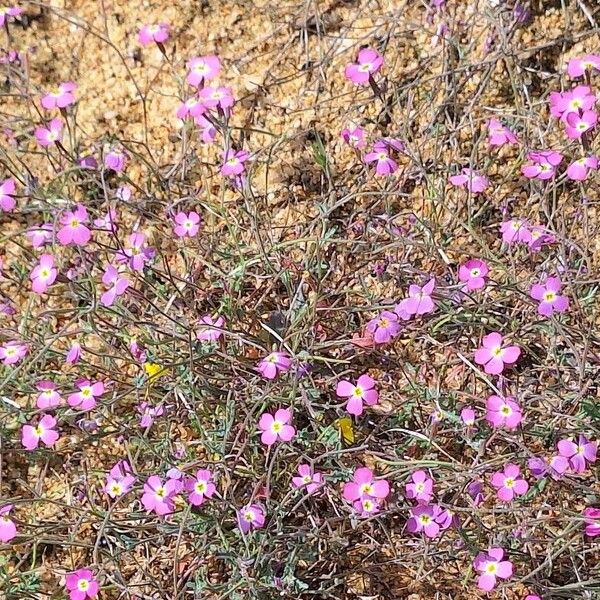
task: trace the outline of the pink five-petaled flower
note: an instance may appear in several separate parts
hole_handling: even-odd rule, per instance
[[[560,455],[568,459],[571,469],[576,473],[582,473],[586,468],[588,463],[592,464],[596,462],[597,446],[597,442],[591,442],[583,435],[579,435],[577,443],[569,439],[560,440],[557,445]]]
[[[234,176],[241,175],[245,169],[244,162],[249,159],[250,155],[247,151],[242,150],[236,151],[232,149],[229,149],[223,153],[223,163],[220,169],[221,174],[227,176]]]
[[[574,161],[567,167],[566,174],[569,179],[575,181],[582,181],[587,179],[590,170],[597,170],[599,164],[598,157],[592,154]]]
[[[113,265],[107,264],[101,281],[106,285],[111,287],[101,295],[100,302],[105,306],[111,306],[117,297],[123,295],[129,286],[130,284],[129,280],[121,275]]]
[[[131,269],[138,271],[143,271],[145,263],[152,259],[155,254],[155,250],[145,244],[145,234],[141,232],[134,232],[129,237],[128,246],[116,254],[116,258],[118,262],[128,262]]]
[[[154,511],[156,514],[161,516],[172,513],[175,509],[174,498],[182,489],[182,483],[180,480],[171,478],[167,479],[164,484],[158,475],[154,475],[149,477],[144,485],[141,501],[145,509],[149,512]]]
[[[199,96],[203,105],[209,108],[220,108],[225,114],[229,114],[229,109],[234,105],[235,101],[231,87],[221,86],[207,86],[199,92]]]
[[[569,113],[566,118],[567,127],[566,128],[566,135],[571,139],[579,139],[588,131],[596,125],[598,118],[596,111],[588,110],[590,111],[585,111],[581,114],[575,113]]]
[[[390,146],[383,140],[379,140],[374,144],[371,152],[367,153],[364,157],[364,162],[369,163],[376,162],[375,169],[377,175],[384,176],[393,174],[398,168],[398,164],[390,155]]]
[[[211,498],[216,491],[216,487],[212,480],[212,472],[207,469],[199,469],[194,477],[190,477],[185,480],[185,489],[190,493],[188,497],[189,502],[194,506],[201,506],[207,498]]]
[[[596,537],[600,535],[600,509],[592,507],[588,507],[583,511],[583,515],[585,519],[585,534],[590,537]],[[1,534],[1,516],[0,519],[0,539],[2,539]],[[1,515],[1,509],[0,512]]]
[[[61,141],[62,139],[62,121],[58,116],[50,121],[47,128],[41,126],[36,128],[34,134],[37,141],[42,147],[46,147]]]
[[[32,282],[32,290],[38,294],[42,294],[46,292],[48,288],[56,279],[58,272],[54,265],[54,257],[49,254],[44,254],[40,256],[39,263],[35,266],[30,274],[30,278]]]
[[[66,576],[66,586],[69,591],[69,596],[70,600],[84,600],[87,598],[95,598],[98,594],[99,586],[94,577],[94,573],[88,569],[80,569],[72,573],[71,573]]]
[[[483,337],[482,346],[476,350],[474,357],[476,363],[483,366],[486,373],[496,375],[502,373],[506,364],[512,364],[516,362],[521,354],[521,349],[517,346],[503,346],[503,336],[498,332],[493,332]]]
[[[353,127],[342,129],[341,136],[345,143],[354,148],[358,149],[362,148],[366,145],[365,136],[365,132],[363,128],[356,126],[351,126]]]
[[[521,167],[522,174],[526,177],[532,179],[547,180],[553,178],[556,171],[556,167],[563,161],[563,156],[560,152],[548,150],[542,151],[532,151],[527,154],[527,159],[531,162]]]
[[[58,86],[57,90],[49,93],[41,98],[41,103],[44,108],[49,110],[55,108],[64,108],[75,103],[75,97],[74,92],[77,88],[77,84],[73,82],[63,82]]]
[[[79,391],[68,396],[67,402],[71,407],[86,411],[91,410],[96,406],[96,398],[102,395],[105,390],[103,382],[97,382],[91,383],[91,381],[86,379],[79,379],[74,383],[79,389]]]
[[[397,314],[389,311],[383,311],[382,313],[367,323],[366,330],[373,335],[373,339],[375,343],[382,344],[390,341],[399,333],[400,327]]]
[[[560,279],[556,277],[549,277],[543,284],[539,283],[532,285],[530,292],[531,298],[539,301],[538,310],[538,314],[549,317],[555,312],[561,313],[567,310],[569,306],[569,299],[559,294],[562,285]]]
[[[0,508],[0,542],[5,543],[9,542],[17,535],[17,531],[15,523],[8,516],[13,507],[11,503]]]
[[[417,502],[427,504],[431,499],[433,495],[433,480],[427,476],[424,470],[419,470],[412,473],[410,482],[405,485],[405,492],[407,498],[416,500]]]
[[[494,427],[505,427],[509,429],[515,429],[522,421],[522,411],[515,398],[511,396],[503,398],[496,395],[491,395],[486,402],[486,420]]]
[[[265,412],[260,418],[258,426],[262,430],[261,439],[262,443],[269,446],[275,443],[278,439],[287,442],[293,438],[296,432],[295,428],[288,424],[292,417],[290,409],[278,409],[274,415]]]
[[[59,438],[58,432],[54,429],[57,422],[55,418],[50,415],[44,415],[39,421],[37,425],[31,425],[27,424],[22,427],[22,444],[27,450],[36,450],[41,440],[47,448],[53,446]]]
[[[16,206],[16,202],[13,196],[15,190],[16,184],[14,179],[10,178],[4,180],[0,186],[0,208],[2,211],[9,212],[13,210]]]
[[[221,68],[220,62],[218,57],[213,55],[208,55],[201,57],[195,57],[189,60],[187,64],[189,71],[186,79],[187,83],[195,87],[199,87],[204,82],[209,81],[215,78],[219,75]]]
[[[129,463],[125,460],[120,460],[113,466],[109,472],[104,489],[105,492],[113,499],[121,496],[127,493],[131,488],[135,480]]]
[[[529,488],[527,481],[523,478],[519,478],[520,470],[517,465],[510,463],[504,467],[504,471],[500,471],[493,474],[491,481],[492,485],[498,490],[497,495],[499,499],[505,502],[509,502],[513,500],[514,496],[519,496],[525,494]]]
[[[27,346],[17,341],[7,341],[0,348],[0,360],[6,365],[16,364],[18,362],[27,354]]]
[[[106,169],[111,170],[117,173],[121,172],[125,169],[127,161],[127,154],[120,150],[112,149],[105,155],[104,160],[104,165]]]
[[[286,372],[290,369],[292,362],[291,358],[285,352],[273,352],[268,355],[259,361],[256,369],[264,378],[274,380],[279,373]]]
[[[482,591],[490,592],[496,585],[496,578],[507,579],[513,576],[513,566],[511,562],[507,560],[502,560],[504,556],[504,551],[500,548],[491,548],[486,552],[482,552],[478,554],[473,563],[474,567],[480,574],[478,578],[478,586]]]
[[[463,168],[460,175],[449,176],[449,182],[456,186],[465,187],[470,193],[475,194],[483,192],[489,186],[489,181],[487,177],[478,173],[470,168]]]
[[[436,537],[442,529],[446,529],[452,523],[452,518],[448,519],[448,511],[444,510],[436,504],[430,505],[424,505],[422,504],[411,509],[410,513],[411,515],[406,524],[407,530],[411,533],[424,533],[427,537],[432,538]]]
[[[265,513],[263,508],[257,504],[249,504],[238,510],[237,517],[238,525],[243,534],[247,534],[252,529],[263,528],[265,521]]]
[[[586,72],[586,71],[594,69],[600,71],[600,55],[590,54],[579,57],[575,57],[570,60],[567,66],[567,72],[570,77],[575,78],[583,76]]]
[[[358,85],[364,85],[368,83],[371,76],[379,70],[383,64],[384,59],[375,49],[369,48],[364,48],[359,51],[356,63],[349,63],[345,68],[345,78]]]
[[[81,205],[77,205],[74,210],[66,212],[61,218],[61,224],[64,226],[57,232],[57,237],[61,245],[65,246],[71,244],[82,246],[86,245],[91,238],[91,231],[85,224],[89,221],[87,211],[85,207]]]
[[[375,388],[376,382],[367,374],[363,374],[358,379],[356,385],[346,380],[342,380],[337,383],[336,390],[336,396],[348,398],[346,409],[351,415],[360,416],[363,412],[363,402],[370,406],[377,404],[379,397],[377,390]]]
[[[298,468],[298,473],[299,475],[292,478],[292,485],[296,488],[305,488],[308,495],[310,495],[316,492],[323,484],[323,478],[322,473],[314,472],[312,467],[308,464],[300,464]]]
[[[187,213],[180,211],[174,217],[174,233],[179,237],[186,237],[184,236],[194,237],[198,233],[200,226],[200,218],[199,214],[193,211]]]
[[[53,382],[49,380],[41,380],[36,385],[36,387],[40,392],[36,399],[36,406],[41,410],[51,409],[59,405],[62,400],[60,394],[57,390],[57,385]]]
[[[205,315],[199,319],[200,324],[196,330],[196,338],[200,341],[206,341],[215,342],[224,334],[222,330],[225,324],[225,320],[222,316],[218,316],[215,318],[209,315]]]
[[[375,480],[373,473],[368,467],[360,467],[355,470],[352,481],[345,483],[343,487],[343,496],[345,500],[352,502],[356,510],[364,516],[367,513],[377,512],[379,506],[379,502],[389,496],[390,488],[388,481],[384,479]],[[365,504],[365,500],[372,502]]]
[[[510,245],[517,242],[528,243],[531,241],[531,232],[527,220],[519,218],[514,218],[501,224],[500,229],[503,241]]]
[[[492,118],[487,122],[488,132],[488,144],[495,146],[502,146],[506,144],[518,144],[518,137],[507,127],[502,124],[498,119]]]
[[[477,259],[470,259],[459,267],[459,280],[464,283],[467,290],[471,291],[484,288],[486,284],[485,278],[489,272],[489,267],[485,262]]]
[[[141,45],[146,46],[154,42],[154,43],[161,44],[165,42],[169,39],[169,25],[165,23],[161,23],[153,25],[145,25],[141,27],[138,36],[138,40]]]
[[[435,287],[435,279],[433,278],[422,287],[414,284],[409,286],[408,297],[400,302],[395,309],[397,314],[403,318],[409,318],[414,315],[421,315],[430,313],[435,310],[435,304],[431,296]]]

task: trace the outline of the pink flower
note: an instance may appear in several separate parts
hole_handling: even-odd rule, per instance
[[[600,70],[600,55],[588,54],[580,57],[575,57],[570,60],[567,66],[567,72],[570,77],[575,78],[583,76],[588,70]]]
[[[541,598],[539,596],[535,595],[527,595],[524,600],[541,600]]]
[[[196,338],[201,341],[205,341],[216,342],[223,334],[223,330],[225,323],[223,316],[217,316],[215,320],[210,315],[206,315],[200,318],[201,325],[196,329]]]
[[[110,470],[104,489],[108,496],[114,499],[115,498],[120,497],[129,492],[134,483],[136,478],[133,476],[131,468],[129,464],[126,460],[120,460]]]
[[[249,153],[243,150],[236,151],[229,149],[225,152],[223,152],[223,158],[224,162],[220,170],[221,174],[228,176],[234,176],[242,174],[245,171],[244,162],[248,160],[250,156]]]
[[[204,143],[209,144],[213,143],[217,135],[217,131],[213,124],[203,115],[199,115],[194,117],[194,121],[196,125],[200,128],[201,132],[201,138]]]
[[[249,504],[238,510],[237,517],[239,529],[246,535],[251,529],[263,528],[265,521],[265,513],[263,508],[257,504]]]
[[[513,571],[513,566],[511,562],[507,560],[502,560],[504,556],[504,551],[500,548],[490,548],[487,553],[482,552],[478,554],[473,563],[474,567],[481,574],[478,578],[478,587],[482,590],[488,592],[492,590],[497,584],[497,578],[506,579],[512,577]]]
[[[16,184],[14,179],[10,178],[4,180],[0,186],[0,209],[6,212],[10,212],[14,209],[16,205],[16,201],[13,196],[15,191]]]
[[[524,494],[529,490],[529,485],[525,479],[519,478],[520,470],[517,465],[509,463],[504,467],[504,471],[494,473],[491,480],[492,485],[498,490],[497,495],[499,499],[505,502],[509,502],[513,500],[514,496],[519,496]]]
[[[561,153],[550,150],[534,151],[528,153],[527,159],[531,162],[522,166],[521,170],[524,176],[531,179],[547,180],[553,178],[556,172],[556,168],[562,161],[563,157]]]
[[[93,221],[95,227],[100,230],[107,231],[116,231],[117,211],[113,208],[109,208],[105,215],[98,218]]]
[[[260,418],[258,426],[262,430],[261,439],[262,443],[269,446],[275,443],[278,439],[287,442],[291,440],[295,435],[296,431],[294,427],[288,424],[292,419],[291,411],[287,409],[278,409],[273,416],[269,413],[264,413]]]
[[[424,470],[417,470],[411,476],[411,482],[407,483],[405,487],[406,498],[417,500],[419,503],[428,504],[433,496],[433,480],[427,476]]]
[[[220,86],[216,87],[211,86],[207,86],[199,92],[199,96],[203,104],[208,108],[220,108],[225,114],[229,114],[229,109],[234,105],[235,101],[231,87]]]
[[[377,499],[372,497],[365,496],[360,498],[353,502],[353,507],[360,517],[365,518],[375,514],[379,512],[380,507],[380,503]]]
[[[14,17],[23,13],[23,9],[17,6],[10,7],[0,7],[0,27],[4,27],[8,21],[7,17]]]
[[[367,163],[376,162],[375,168],[376,174],[382,176],[387,176],[393,174],[398,169],[398,165],[395,160],[391,158],[389,145],[383,140],[378,140],[373,146],[372,151],[366,154],[363,160]]]
[[[345,68],[345,78],[358,85],[364,85],[368,83],[371,76],[379,70],[383,64],[383,57],[375,50],[371,48],[363,48],[358,52],[357,62],[348,64]]]
[[[300,464],[298,470],[299,476],[292,477],[292,482],[293,486],[299,489],[301,488],[305,488],[308,495],[311,495],[317,491],[323,484],[323,477],[321,473],[315,472],[309,464]]]
[[[406,527],[410,533],[423,533],[429,538],[433,538],[437,536],[441,530],[446,528],[449,524],[445,523],[447,516],[446,511],[443,511],[437,504],[432,505],[420,505],[410,509],[410,517],[407,522]],[[442,528],[442,523],[447,526]]]
[[[106,169],[111,170],[115,172],[121,172],[125,169],[127,161],[127,155],[125,152],[113,149],[106,154],[104,158],[104,165]]]
[[[190,493],[188,498],[190,503],[194,506],[201,506],[207,498],[211,498],[216,491],[216,487],[212,481],[212,474],[210,470],[206,469],[199,469],[194,477],[187,478],[185,482],[185,489]]]
[[[585,534],[590,537],[596,537],[600,535],[600,509],[591,507],[589,507],[584,510],[583,514],[585,519],[586,526],[585,527]],[[2,538],[2,532],[0,528],[0,540]],[[0,519],[0,526],[1,528],[1,517]]]
[[[398,322],[398,317],[395,313],[388,311],[384,311],[379,315],[367,323],[366,330],[372,334],[373,334],[373,339],[376,343],[381,344],[391,341],[400,331],[400,326]]]
[[[16,525],[8,516],[13,507],[11,503],[0,508],[0,542],[5,543],[9,542],[16,537],[17,533]]]
[[[408,316],[428,314],[435,310],[435,304],[431,296],[435,286],[435,279],[433,278],[423,286],[414,285],[410,285],[408,291],[409,297],[401,301],[397,306],[396,313],[405,318],[404,315]]]
[[[579,114],[579,111],[584,111],[592,109],[596,103],[596,99],[595,95],[591,93],[591,89],[587,86],[578,85],[574,88],[565,92],[552,92],[550,95],[550,112],[554,117],[566,120],[567,116],[572,113]]]
[[[0,360],[6,365],[10,365],[18,363],[27,353],[27,346],[17,341],[7,341],[0,348]]]
[[[41,98],[41,104],[45,109],[64,108],[75,103],[76,101],[74,93],[78,86],[73,82],[64,82],[59,85],[57,90],[49,93]]]
[[[341,135],[345,143],[346,143],[352,147],[358,149],[362,148],[366,145],[365,136],[365,132],[363,128],[356,126],[350,128],[346,128],[342,130]]]
[[[38,227],[32,227],[26,232],[26,236],[27,236],[31,243],[33,248],[37,248],[41,247],[45,245],[52,240],[53,234],[53,225],[50,223],[45,223]]]
[[[521,409],[514,397],[510,396],[503,398],[496,395],[491,395],[486,402],[486,420],[494,427],[505,427],[509,429],[514,429],[521,423],[523,418]]]
[[[81,345],[77,342],[73,342],[69,350],[68,351],[65,359],[67,364],[77,364],[81,357]]]
[[[32,289],[35,293],[42,294],[46,292],[48,288],[56,279],[58,272],[54,265],[54,257],[49,254],[42,254],[40,258],[38,265],[35,266],[30,274],[30,278],[32,282]]]
[[[66,576],[66,586],[69,593],[70,600],[84,600],[87,598],[94,598],[98,595],[99,587],[95,579],[92,571],[88,569],[80,569],[72,573],[71,573]]]
[[[61,218],[61,223],[63,226],[58,232],[57,237],[61,245],[65,246],[71,244],[82,246],[86,245],[91,238],[91,232],[85,224],[89,221],[86,208],[82,205],[78,204],[73,211],[67,211]]]
[[[482,345],[475,353],[474,358],[476,363],[484,366],[484,371],[489,374],[498,374],[502,373],[506,364],[512,364],[516,362],[522,352],[518,346],[503,346],[503,336],[498,332],[493,332],[483,337]]]
[[[121,251],[117,252],[116,256],[117,262],[128,262],[131,269],[138,271],[143,271],[145,264],[153,258],[155,253],[155,250],[145,244],[145,235],[140,232],[134,232],[129,236],[128,245]]]
[[[67,403],[72,407],[87,411],[93,409],[97,403],[96,398],[102,395],[105,390],[103,382],[92,382],[86,379],[79,379],[74,383],[79,389],[79,391],[68,396]]]
[[[388,481],[384,479],[375,480],[373,472],[368,467],[360,467],[355,470],[352,481],[345,483],[343,487],[343,496],[346,501],[353,502],[364,499],[370,499],[383,500],[389,495],[390,489]]]
[[[34,135],[39,145],[43,147],[46,147],[61,141],[62,139],[62,123],[61,118],[57,117],[49,121],[48,128],[40,126],[35,129]]]
[[[37,448],[41,440],[45,446],[50,447],[55,444],[59,437],[58,432],[54,430],[57,422],[55,418],[50,415],[43,415],[36,426],[27,424],[22,427],[22,445],[28,450],[33,450]]]
[[[531,235],[528,222],[524,219],[516,218],[502,223],[500,227],[503,241],[510,245],[517,242],[528,243],[531,239]]]
[[[569,462],[565,457],[558,455],[554,455],[549,462],[541,458],[535,457],[528,460],[528,466],[535,478],[538,479],[548,474],[555,480],[559,480],[562,476],[569,468]]]
[[[550,277],[542,284],[538,283],[531,286],[530,297],[539,301],[538,310],[538,314],[549,317],[555,312],[561,313],[567,310],[569,306],[569,299],[559,294],[562,285],[560,279],[556,277]]]
[[[206,111],[206,107],[198,96],[193,96],[181,103],[176,112],[176,116],[180,119],[184,119],[188,116],[195,117],[199,117]]]
[[[200,216],[194,210],[187,213],[181,211],[176,214],[174,218],[175,225],[174,228],[174,233],[179,237],[186,237],[184,236],[194,237],[198,233],[200,226]]]
[[[156,417],[161,416],[164,412],[164,407],[160,405],[156,406],[152,406],[146,402],[142,402],[137,408],[138,411],[141,415],[139,426],[146,429],[151,427]]]
[[[582,181],[587,179],[590,170],[597,170],[599,162],[597,155],[587,155],[589,156],[575,160],[567,167],[566,174],[569,179],[576,181]]]
[[[195,87],[197,87],[206,82],[214,79],[219,75],[221,68],[220,62],[218,57],[213,55],[209,55],[201,57],[195,57],[189,60],[187,64],[189,71],[186,79],[187,83]]]
[[[459,280],[464,283],[467,290],[471,291],[484,288],[486,284],[486,276],[489,272],[489,268],[485,262],[477,259],[471,259],[459,267]]]
[[[580,435],[577,444],[569,439],[563,439],[558,442],[558,446],[559,454],[568,460],[572,470],[576,473],[582,473],[587,467],[587,463],[592,464],[596,462],[597,446],[597,442],[590,442],[584,435]]]
[[[57,392],[57,387],[55,383],[49,380],[41,380],[36,385],[37,390],[41,392],[37,397],[36,402],[36,406],[40,409],[44,410],[51,409],[57,406],[61,403],[62,399],[59,392]]]
[[[469,168],[462,168],[462,174],[449,177],[449,181],[454,185],[464,187],[471,193],[475,194],[483,192],[488,186],[489,182],[488,178]]]
[[[182,483],[177,479],[167,479],[164,484],[158,475],[154,475],[149,477],[144,485],[141,501],[145,509],[149,512],[153,511],[160,516],[173,513],[175,509],[174,498],[182,489]]]
[[[580,139],[584,134],[595,126],[598,120],[597,113],[591,110],[582,112],[582,114],[574,113],[569,113],[566,118],[567,127],[566,128],[566,135],[571,139]]]
[[[259,361],[257,366],[257,370],[264,378],[272,380],[281,373],[286,372],[290,369],[292,362],[291,358],[285,352],[273,352],[268,355]]]
[[[363,402],[370,406],[377,404],[379,397],[377,390],[375,388],[376,382],[367,374],[363,374],[358,379],[356,385],[346,380],[342,380],[337,383],[336,390],[337,397],[344,397],[349,398],[345,408],[351,415],[360,416],[363,412]]]
[[[507,127],[503,125],[498,119],[493,118],[489,120],[487,125],[488,129],[488,144],[495,146],[502,146],[506,144],[517,144],[519,140],[515,134]]]
[[[141,27],[138,36],[138,40],[141,45],[146,46],[154,42],[158,44],[161,44],[165,42],[169,39],[169,25],[165,23],[161,23],[153,25],[145,25]]]
[[[111,306],[117,297],[123,295],[129,286],[130,284],[129,280],[121,275],[115,267],[109,264],[107,264],[101,281],[106,285],[111,287],[101,295],[100,302],[105,306]]]
[[[464,407],[461,412],[461,419],[467,428],[470,428],[474,426],[476,417],[475,411],[470,407]]]

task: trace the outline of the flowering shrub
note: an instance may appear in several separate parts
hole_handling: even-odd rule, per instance
[[[149,3],[116,9],[111,3],[76,3],[78,12],[43,2],[0,8],[4,101],[0,179],[0,590],[10,598],[228,598],[592,598],[596,590],[600,510],[597,496],[600,368],[598,136],[600,57],[594,44],[598,12],[590,2],[564,2],[549,10],[534,2],[437,0],[393,3],[240,3],[227,0],[216,9],[208,3]]]

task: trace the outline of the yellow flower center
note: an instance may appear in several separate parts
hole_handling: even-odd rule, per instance
[[[202,481],[198,481],[195,485],[195,492],[199,494],[204,494],[206,491],[207,487],[206,482]]]
[[[497,564],[494,562],[490,562],[486,564],[485,571],[489,574],[495,574],[497,571]]]
[[[90,583],[88,580],[84,579],[80,579],[77,584],[78,590],[84,592],[88,590],[89,588]]]
[[[552,291],[546,291],[543,296],[545,301],[550,302],[554,301],[556,297],[556,293]]]
[[[155,494],[158,498],[163,499],[166,495],[166,491],[164,487],[162,486],[158,488],[157,489],[155,493]]]
[[[282,429],[282,423],[275,421],[272,425],[272,431],[275,433],[279,433]]]
[[[246,511],[243,516],[244,520],[250,523],[254,520],[254,513],[251,511]]]
[[[510,489],[514,487],[515,483],[514,479],[512,478],[506,478],[504,481],[504,485],[505,487]]]

